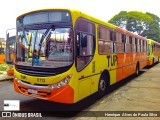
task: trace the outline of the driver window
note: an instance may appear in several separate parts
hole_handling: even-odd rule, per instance
[[[95,48],[95,32],[94,34],[95,29],[94,24],[91,23],[87,21],[83,20],[79,20],[77,26],[77,38],[76,36],[77,40],[76,45],[77,51],[76,49],[77,56],[76,54],[77,58],[76,61],[77,65],[75,66],[77,66],[77,70],[79,71],[83,69],[92,59],[94,54]]]

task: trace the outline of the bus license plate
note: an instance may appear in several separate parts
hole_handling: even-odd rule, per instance
[[[29,93],[36,94],[38,93],[37,90],[33,89],[30,89],[29,87],[28,91]]]

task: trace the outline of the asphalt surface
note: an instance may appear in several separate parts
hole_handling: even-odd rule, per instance
[[[86,119],[97,120],[97,119],[102,120],[137,120],[160,120],[160,117],[152,117],[148,116],[144,117],[110,117],[103,115],[105,111],[106,113],[112,111],[116,114],[121,111],[126,112],[131,111],[132,116],[133,115],[133,111],[143,113],[143,111],[155,112],[160,113],[160,63],[153,66],[155,67],[149,68],[145,68],[138,77],[134,77],[132,76],[124,80],[117,84],[113,85],[107,95],[102,98],[98,100],[96,98],[96,94],[93,95],[73,105],[68,105],[56,103],[51,102],[33,98],[22,95],[15,92],[13,88],[13,84],[12,80],[0,82],[0,111],[4,111],[4,100],[20,100],[20,112],[24,112],[28,111],[31,112],[38,111],[45,112],[44,116],[48,116],[46,117],[38,118],[33,118],[38,120],[45,119],[45,120],[56,119],[71,119],[82,120]],[[10,119],[18,120],[16,119],[28,120],[28,118],[5,118],[5,119],[12,120]],[[68,114],[68,110],[70,112],[73,114],[69,117],[64,115]],[[104,112],[100,113],[96,111],[104,111]],[[58,112],[56,111],[63,111],[63,112],[56,113]],[[4,119],[4,118],[0,118],[0,119]],[[83,111],[88,111],[86,112]]]

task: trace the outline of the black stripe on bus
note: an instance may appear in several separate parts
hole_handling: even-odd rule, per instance
[[[97,73],[92,75],[91,75],[80,78],[78,79],[81,80],[83,79],[86,78],[97,75],[101,74],[102,73]]]

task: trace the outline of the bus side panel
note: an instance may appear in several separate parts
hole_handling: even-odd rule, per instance
[[[110,77],[110,85],[114,84],[116,81],[116,69],[109,71]]]
[[[131,61],[132,57],[131,59],[132,54],[126,53],[124,59],[123,73],[123,78],[125,78],[129,76],[129,74],[130,76],[132,71],[133,71],[131,67],[132,63]]]
[[[91,88],[91,94],[92,94],[98,91],[98,86],[100,77],[100,73],[99,75],[96,75],[92,77]]]
[[[91,85],[92,77],[91,76],[93,75],[92,71],[93,67],[92,66],[94,62],[94,59],[91,60],[93,61],[90,61],[88,65],[80,71],[79,71],[77,75],[79,76],[77,76],[78,80],[78,100],[80,100],[90,95],[91,95]]]
[[[109,76],[110,74],[109,78],[110,76],[110,85],[111,85],[117,82],[116,80],[117,76],[116,72],[117,64],[118,59],[117,61],[118,58],[116,54],[110,54],[109,56],[108,54],[106,58],[108,59],[106,61],[108,65],[107,64],[108,67],[103,66],[105,67],[103,70],[105,69],[109,71]]]
[[[140,65],[140,69],[143,69],[146,65],[147,67],[147,54],[143,52],[142,54],[141,52],[141,60]]]
[[[123,72],[124,58],[124,53],[120,53],[122,54],[117,54],[118,61],[117,64],[116,79],[116,81],[119,81],[123,79]]]
[[[133,61],[135,60],[133,56],[133,53],[127,53],[126,56],[125,65],[126,63],[125,67],[126,65],[126,71],[125,69],[126,74],[125,77],[127,77],[134,73],[134,67],[132,67],[132,65],[135,66],[133,64],[135,63]]]
[[[92,93],[90,92],[91,86],[91,78],[85,78],[80,80],[79,81],[79,100],[80,100],[90,95]]]
[[[117,68],[116,73],[116,81],[119,81],[123,79],[123,69],[124,68],[121,67]]]
[[[116,80],[119,81],[129,76],[134,73],[135,73],[135,65],[136,67],[135,60],[135,55],[132,53],[126,53],[128,54],[124,53],[126,54],[119,54],[117,55],[118,57],[117,71],[116,74],[117,75]]]

